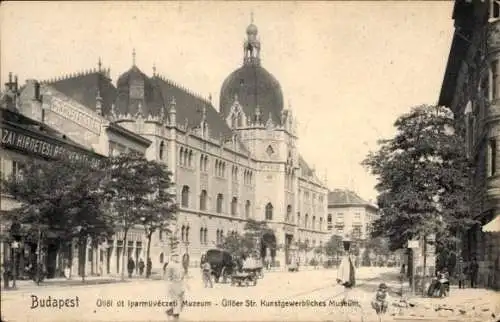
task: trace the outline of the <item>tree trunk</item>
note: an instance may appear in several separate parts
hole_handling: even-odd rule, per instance
[[[148,263],[149,262],[150,254],[151,240],[153,232],[153,230],[150,230],[147,235],[147,246],[146,259],[146,263]],[[149,278],[151,274],[151,270],[150,269],[146,269],[146,278]]]
[[[427,280],[426,275],[427,254],[427,235],[424,235],[423,240],[423,274],[422,285],[424,296],[426,291],[425,288],[425,284]]]
[[[79,250],[81,255],[80,257],[82,260],[83,264],[78,263],[81,265],[82,269],[81,277],[83,283],[85,280],[86,262],[86,258],[87,248],[86,250],[87,241],[85,237],[84,236],[80,236],[80,241]]]
[[[128,253],[127,236],[129,228],[124,228],[123,246],[122,261],[121,280],[124,280],[125,278],[125,271],[129,269],[128,268],[126,264],[126,260]]]

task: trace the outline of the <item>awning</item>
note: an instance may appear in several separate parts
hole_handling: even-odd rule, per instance
[[[498,214],[494,219],[482,227],[482,231],[485,232],[491,232],[489,233],[496,232],[500,232],[500,217]]]

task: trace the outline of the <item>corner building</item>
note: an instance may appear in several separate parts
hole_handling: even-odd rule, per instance
[[[296,123],[291,110],[284,107],[284,99],[281,87],[275,77],[262,67],[260,57],[261,46],[256,25],[252,24],[246,30],[247,38],[244,44],[243,65],[228,76],[222,85],[220,96],[220,113],[215,108],[210,99],[205,99],[154,71],[150,78],[134,65],[119,77],[115,86],[108,77],[93,76],[93,71],[80,75],[73,75],[43,84],[56,88],[58,92],[96,112],[118,126],[151,142],[145,153],[147,158],[164,162],[173,173],[180,209],[178,214],[177,231],[181,252],[190,254],[192,266],[198,265],[201,255],[221,242],[224,236],[237,232],[242,233],[247,219],[266,220],[274,233],[263,237],[277,242],[274,249],[261,249],[261,257],[270,259],[275,266],[285,266],[293,256],[300,256],[296,250],[298,241],[307,241],[311,246],[323,244],[329,238],[326,226],[327,198],[328,189],[302,157],[296,147],[297,139]],[[153,236],[151,250],[153,270],[161,268],[168,257],[169,241],[167,234],[160,231]],[[83,79],[99,79],[98,86],[87,86]],[[137,256],[145,259],[145,251]]]
[[[455,30],[438,104],[450,107],[458,121],[465,125],[465,132],[468,156],[473,165],[471,216],[480,223],[468,231],[462,232],[462,254],[466,260],[477,259],[479,267],[478,278],[479,285],[500,288],[500,234],[499,230],[500,198],[500,178],[498,152],[500,136],[500,0],[476,1],[456,0],[453,12]],[[487,229],[487,225],[494,228]]]

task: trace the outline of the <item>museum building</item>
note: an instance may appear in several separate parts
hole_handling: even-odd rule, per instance
[[[257,27],[252,23],[246,29],[243,64],[228,76],[221,86],[219,111],[214,107],[210,98],[206,99],[154,71],[149,77],[135,65],[135,52],[131,68],[119,76],[115,86],[109,76],[109,69],[103,69],[100,62],[96,69],[42,82],[30,81],[21,92],[21,113],[35,119],[43,111],[45,122],[79,144],[106,156],[119,151],[134,150],[145,153],[148,159],[164,162],[173,173],[179,207],[177,218],[177,231],[181,252],[189,254],[192,265],[197,265],[202,254],[218,245],[226,235],[237,232],[242,233],[247,219],[265,220],[274,233],[263,236],[272,247],[262,247],[261,254],[276,266],[285,266],[293,256],[302,256],[296,251],[299,240],[319,247],[331,237],[326,225],[328,188],[299,153],[297,146],[297,126],[291,109],[284,106],[284,96],[279,81],[262,66],[260,55],[261,47]],[[145,259],[145,238],[143,230],[138,228],[130,239],[131,245],[120,245],[120,232],[100,249],[110,256],[104,254],[105,268],[93,271],[104,274],[116,274],[120,272],[118,257],[121,251],[132,248],[132,257]],[[153,270],[163,266],[169,255],[169,240],[166,232],[160,231],[153,235],[151,250]],[[30,103],[33,87],[43,91],[39,106]]]

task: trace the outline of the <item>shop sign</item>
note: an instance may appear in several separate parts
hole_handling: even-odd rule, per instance
[[[68,102],[58,98],[52,96],[50,102],[50,110],[55,113],[89,130],[98,135],[100,134],[101,128],[101,121],[99,118],[91,116],[90,114],[85,113]]]
[[[99,159],[79,151],[70,150],[61,144],[57,144],[40,139],[33,136],[21,133],[10,129],[2,128],[1,143],[3,147],[8,147],[12,148],[33,154],[46,158],[55,159],[66,157],[71,160],[95,163],[99,161]]]

